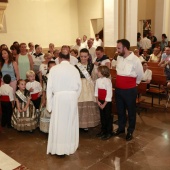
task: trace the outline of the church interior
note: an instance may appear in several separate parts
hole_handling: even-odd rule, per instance
[[[46,154],[48,137],[48,133],[43,133],[38,128],[32,132],[26,132],[18,131],[13,128],[0,128],[0,170],[87,170],[170,170],[170,164],[170,90],[167,88],[162,92],[162,85],[168,83],[161,79],[166,77],[160,68],[148,62],[149,68],[155,67],[152,69],[154,89],[157,85],[157,90],[149,92],[145,89],[139,88],[140,93],[136,101],[136,128],[131,141],[126,141],[124,133],[119,136],[114,136],[107,140],[102,140],[96,137],[96,135],[100,129],[101,125],[91,128],[87,132],[79,128],[79,146],[75,153],[63,158],[57,157],[56,155]],[[60,49],[62,45],[67,45],[71,46],[75,45],[77,38],[85,35],[89,38],[95,38],[96,32],[103,41],[103,46],[106,54],[112,61],[116,51],[117,40],[125,38],[130,41],[131,46],[130,51],[137,49],[137,33],[140,32],[142,38],[146,31],[146,25],[149,24],[148,31],[152,31],[157,38],[157,46],[161,43],[163,33],[170,39],[170,1],[168,0],[59,0],[0,0],[0,44],[6,44],[9,48],[14,41],[37,44],[41,44],[44,53],[48,51],[48,47],[49,43],[54,43],[56,49]],[[114,96],[114,90],[113,91],[112,109],[113,117],[113,131],[118,128],[117,122],[118,116]],[[116,73],[112,69],[111,76],[114,80]],[[112,82],[114,88],[114,81]]]

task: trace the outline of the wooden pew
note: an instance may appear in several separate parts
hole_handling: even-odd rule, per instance
[[[146,111],[147,109],[148,108],[143,108],[139,105],[146,100],[145,99],[145,98],[142,97],[142,95],[146,94],[147,87],[147,83],[145,82],[141,82],[137,87],[137,93],[138,93],[136,101],[136,111],[138,114],[139,115],[141,110],[145,109]]]
[[[158,66],[159,62],[147,62],[148,66],[151,67],[160,67]]]
[[[148,70],[149,68],[152,72],[152,76],[154,74],[158,75],[156,74],[165,75],[164,70],[164,68],[162,67],[150,67],[149,65]]]
[[[161,89],[161,85],[165,86],[167,82],[166,77],[165,75],[155,74],[153,74],[152,77],[151,84],[150,82],[151,86],[147,92],[149,92],[152,96],[152,101],[151,105],[153,106],[153,101],[154,95],[158,95],[159,97],[159,105],[160,103],[160,97],[161,93],[165,92],[163,91],[165,90]],[[152,86],[152,85],[156,85],[157,86]]]

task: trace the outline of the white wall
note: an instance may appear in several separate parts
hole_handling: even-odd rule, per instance
[[[75,39],[78,35],[78,23],[77,0],[9,0],[8,6],[5,12],[7,28],[7,33],[0,33],[0,44],[4,43],[9,46],[15,41],[24,42],[28,43],[29,41],[36,43],[41,44],[43,48],[47,47],[50,42],[55,44],[55,46],[60,46],[64,44],[70,45],[75,43]]]
[[[78,13],[79,31],[79,35],[81,38],[84,34],[88,36],[88,38],[90,37],[94,37],[95,32],[93,30],[91,22],[91,19],[94,19],[103,18],[103,0],[78,0]]]

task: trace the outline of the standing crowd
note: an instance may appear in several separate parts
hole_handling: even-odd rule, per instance
[[[130,50],[130,42],[124,38],[117,41],[117,50],[115,59],[111,62],[108,56],[104,52],[102,41],[97,34],[95,39],[88,39],[84,34],[82,42],[80,38],[76,38],[76,45],[71,48],[67,45],[63,45],[60,50],[56,49],[54,44],[50,43],[48,53],[43,54],[41,45],[28,44],[29,50],[25,43],[18,44],[15,41],[9,50],[5,44],[1,45],[0,58],[1,81],[0,94],[2,114],[1,123],[2,127],[12,127],[19,131],[32,131],[39,127],[41,131],[48,133],[47,154],[56,154],[62,157],[74,153],[78,147],[79,143],[79,129],[85,132],[89,132],[89,128],[95,127],[101,124],[101,129],[95,136],[105,141],[114,136],[116,136],[126,132],[126,141],[132,140],[136,122],[136,102],[137,92],[136,85],[142,81],[145,72],[142,66],[147,62],[141,64],[141,59]],[[112,103],[113,91],[110,73],[111,68],[117,71],[115,91],[115,97],[118,114],[118,129],[113,132],[113,122]],[[126,131],[127,114],[128,112],[128,126]]]

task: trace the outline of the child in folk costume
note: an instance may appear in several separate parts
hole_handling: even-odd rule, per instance
[[[19,131],[31,131],[35,129],[36,129],[37,125],[37,116],[34,105],[33,104],[31,101],[30,93],[27,89],[26,91],[26,84],[25,80],[20,79],[19,81],[18,79],[17,85],[19,89],[17,90],[15,94],[16,94],[16,108],[15,108],[12,116],[12,120],[11,123],[13,127]]]
[[[48,74],[51,68],[56,65],[55,61],[49,61],[48,64],[48,69],[47,74],[43,76],[43,89],[42,102],[42,106],[40,120],[40,130],[43,132],[48,133],[49,129],[50,117],[50,113],[47,111],[46,106],[46,90],[48,78]]]
[[[13,88],[9,85],[11,81],[11,76],[7,74],[3,77],[3,82],[6,84],[3,84],[0,88],[0,98],[2,111],[1,126],[4,127],[7,125],[7,127],[11,128],[11,118],[14,105],[14,101]]]
[[[42,88],[41,84],[37,81],[35,79],[35,75],[34,71],[30,70],[28,71],[27,71],[26,75],[29,82],[26,83],[26,88],[30,93],[31,97],[31,101],[32,101],[36,109],[36,112],[39,113],[40,106],[41,102]]]
[[[112,125],[113,120],[112,111],[112,83],[110,79],[108,78],[110,75],[110,71],[108,67],[106,66],[99,66],[98,69],[98,77],[99,77],[96,82],[95,89],[95,96],[97,100],[97,104],[98,104],[100,110],[101,126],[101,132],[97,134],[97,137],[101,137],[102,140],[106,140],[109,139],[112,135],[113,126]]]

